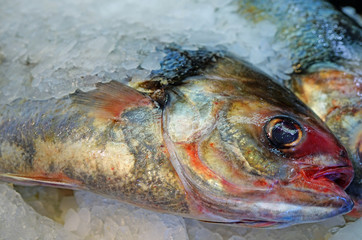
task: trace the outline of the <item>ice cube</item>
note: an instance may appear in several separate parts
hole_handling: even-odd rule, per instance
[[[362,218],[361,218],[357,220],[358,221],[348,223],[345,227],[341,229],[335,234],[329,239],[331,240],[342,240],[340,239],[349,240],[360,240],[362,235]]]
[[[75,231],[77,230],[80,223],[80,217],[78,213],[73,209],[72,208],[68,210],[65,216],[64,230],[65,229],[67,231]]]
[[[24,201],[19,194],[6,184],[0,182],[0,234],[0,239],[50,239],[48,240],[56,239],[63,239],[78,240],[77,236],[64,230],[61,225],[48,218],[38,214],[27,204]]]

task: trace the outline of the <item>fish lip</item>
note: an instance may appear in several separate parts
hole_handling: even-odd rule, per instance
[[[302,171],[307,178],[307,179],[318,180],[322,178],[323,178],[327,181],[335,183],[333,184],[344,190],[349,186],[353,179],[354,173],[352,166],[345,165],[339,166],[340,165],[336,165],[334,166],[321,167],[315,166],[311,166],[303,168],[302,167]]]

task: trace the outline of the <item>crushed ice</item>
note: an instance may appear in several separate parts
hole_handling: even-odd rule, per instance
[[[59,97],[80,88],[87,88],[95,84],[91,81],[84,81],[84,76],[93,76],[102,72],[117,73],[116,80],[126,79],[135,70],[141,71],[146,77],[150,70],[157,68],[159,56],[155,56],[155,49],[161,45],[175,43],[186,48],[201,46],[216,46],[221,45],[258,66],[268,73],[282,79],[291,71],[291,65],[288,59],[289,53],[286,48],[277,47],[282,43],[271,43],[276,29],[271,23],[265,21],[254,25],[242,19],[235,13],[237,6],[231,0],[221,1],[194,0],[180,1],[157,0],[117,1],[108,0],[100,2],[95,0],[79,1],[56,1],[36,0],[29,4],[23,0],[13,1],[1,1],[0,16],[0,80],[0,103],[9,102],[18,97],[40,98]]]
[[[159,60],[163,57],[155,49],[171,42],[189,49],[195,49],[199,46],[213,46],[221,45],[231,52],[253,63],[269,74],[281,79],[286,79],[292,70],[288,51],[283,42],[273,43],[271,40],[276,31],[275,26],[267,22],[261,22],[257,26],[249,23],[235,14],[237,8],[232,0],[187,0],[183,1],[149,0],[98,1],[94,0],[78,1],[69,0],[57,1],[33,0],[30,5],[26,0],[0,0],[0,103],[7,103],[19,97],[39,99],[64,96],[78,88],[91,89],[99,79],[124,81],[131,75],[135,80],[145,78],[151,70],[159,68]],[[0,239],[138,239],[221,239],[236,240],[259,239],[357,239],[361,234],[361,220],[347,224],[341,216],[316,224],[307,224],[280,230],[259,230],[208,224],[175,216],[155,213],[85,192],[75,192],[75,196],[64,194],[60,190],[41,188],[17,188],[21,195],[6,184],[0,183]],[[351,12],[351,8],[344,11]]]

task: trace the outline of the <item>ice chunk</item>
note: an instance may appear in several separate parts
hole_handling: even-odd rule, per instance
[[[362,217],[355,222],[348,223],[347,226],[338,231],[337,233],[330,238],[330,240],[338,240],[342,239],[349,240],[360,240],[362,235]]]
[[[271,23],[272,22],[265,21],[263,21],[258,24],[258,31],[259,31],[265,36],[272,37],[276,34],[277,30],[277,29],[276,25]],[[270,42],[272,42],[271,40]]]
[[[73,209],[69,209],[65,216],[65,220],[64,229],[67,231],[73,231],[77,230],[80,223],[80,218],[78,213]]]
[[[128,62],[127,60],[122,63],[122,67],[123,67],[128,70],[134,69],[138,67],[140,63],[139,62],[135,60],[136,61],[129,60]]]
[[[80,217],[80,225],[78,228],[78,235],[85,237],[97,236],[101,239],[117,239],[117,237],[124,239],[169,239],[182,240],[188,238],[185,224],[183,218],[165,214],[160,214],[137,208],[127,204],[121,203],[115,200],[107,199],[92,193],[84,192],[76,192],[75,195],[77,201],[80,207],[78,214]],[[83,217],[87,222],[89,218],[89,227],[87,228],[87,232],[80,232],[82,225]]]
[[[80,239],[75,235],[63,230],[62,226],[48,218],[40,215],[36,212],[21,198],[20,194],[15,191],[6,184],[0,183],[0,227],[1,239],[71,239]]]
[[[240,236],[233,235],[233,236],[228,239],[230,240],[245,240],[245,238]]]
[[[343,216],[341,215],[334,217],[326,220],[320,223],[319,224],[324,227],[328,229],[334,227],[339,226],[343,226],[347,223],[346,222]]]
[[[65,213],[71,208],[76,209],[78,208],[78,206],[74,197],[75,196],[67,196],[63,198],[62,199],[60,203],[60,210]]]
[[[191,240],[199,240],[208,239],[217,240],[221,240],[223,239],[221,235],[219,233],[211,231],[207,228],[204,227],[200,224],[194,224],[189,226],[188,231],[189,235]]]
[[[160,63],[165,55],[164,53],[160,52],[152,52],[154,53],[150,53],[143,61],[141,65],[141,67],[147,70],[157,70],[161,68]]]
[[[195,32],[192,32],[189,37],[188,41],[192,42],[193,43],[205,46],[214,46],[223,42],[224,38],[224,36],[220,34],[214,32],[206,31],[199,31]]]

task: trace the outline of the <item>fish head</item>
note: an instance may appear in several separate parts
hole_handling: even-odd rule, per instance
[[[362,100],[361,96],[362,88],[362,75],[361,70],[357,69],[353,71],[340,70],[324,68],[318,69],[314,71],[305,73],[294,76],[291,80],[290,89],[305,103],[326,123],[333,133],[341,142],[345,146],[353,165],[355,174],[352,182],[346,190],[355,202],[355,206],[353,210],[349,215],[357,218],[362,216]],[[347,69],[353,69],[353,67],[346,65]],[[361,66],[361,64],[356,65]]]
[[[246,64],[229,58],[219,60],[214,68],[203,75],[187,79],[183,85],[173,89],[164,113],[164,121],[165,139],[172,157],[172,163],[181,180],[190,199],[189,205],[197,218],[205,221],[229,224],[240,224],[251,227],[277,227],[316,221],[348,212],[352,209],[353,203],[344,190],[350,183],[353,177],[353,169],[346,150],[321,120],[289,91],[272,81],[269,77]]]

